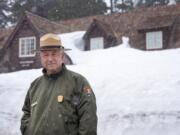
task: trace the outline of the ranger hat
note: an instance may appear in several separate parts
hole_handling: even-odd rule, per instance
[[[62,41],[61,43],[60,36],[59,38],[56,34],[50,33],[43,35],[40,39],[40,50],[47,50],[55,48],[65,49],[64,48],[62,45]]]

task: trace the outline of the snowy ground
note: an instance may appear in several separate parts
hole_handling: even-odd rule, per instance
[[[174,49],[162,51],[157,51],[147,52],[134,49],[128,48],[126,42],[122,45],[104,50],[97,50],[89,52],[83,52],[75,48],[68,53],[76,64],[72,66],[68,66],[68,68],[84,75],[90,82],[96,95],[97,101],[99,122],[98,125],[98,135],[180,135],[180,66],[180,49]],[[0,74],[0,135],[20,135],[19,127],[20,123],[20,118],[22,114],[21,109],[26,93],[31,81],[41,74],[41,69],[35,69],[31,70],[22,71],[4,74]],[[74,42],[80,43],[79,37],[83,36],[83,32],[75,33],[61,35],[66,48],[72,48]]]

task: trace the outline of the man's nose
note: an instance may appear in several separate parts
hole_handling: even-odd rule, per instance
[[[49,60],[47,61],[52,61],[53,59],[53,58],[50,54],[47,59]]]

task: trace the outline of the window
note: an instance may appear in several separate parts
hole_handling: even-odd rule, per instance
[[[20,38],[19,41],[19,57],[31,57],[35,56],[35,52],[33,50],[37,49],[36,48],[36,38],[34,37],[27,37],[23,38]]]
[[[159,31],[155,32],[150,32],[146,33],[146,49],[161,49],[163,46],[163,41],[162,43],[163,40],[162,31]]]
[[[105,48],[104,47],[104,41],[103,37],[98,37],[96,38],[91,38],[90,41],[90,50],[101,49]]]

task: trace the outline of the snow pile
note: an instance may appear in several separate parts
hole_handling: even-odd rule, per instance
[[[124,44],[107,49],[90,51],[84,52],[79,49],[73,48],[74,42],[80,40],[76,37],[82,37],[83,33],[72,33],[64,35],[60,35],[67,48],[72,48],[72,51],[67,51],[71,58],[75,61],[76,65],[68,66],[68,69],[81,73],[89,80],[96,95],[99,121],[98,126],[98,135],[179,135],[180,133],[180,75],[180,49],[174,49],[162,51],[157,51],[147,52],[125,47],[128,44]],[[20,118],[22,114],[21,109],[26,93],[31,81],[41,74],[41,69],[33,70],[22,71],[0,75],[1,80],[0,81],[0,135],[18,135],[20,134],[19,130]]]

